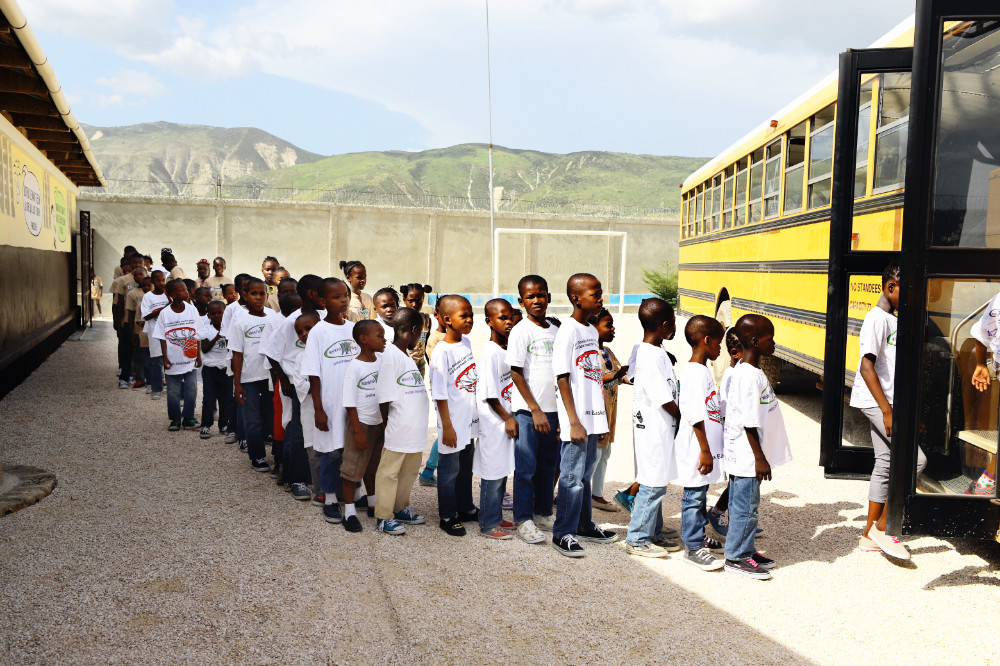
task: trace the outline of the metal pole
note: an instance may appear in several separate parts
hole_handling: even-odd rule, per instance
[[[487,77],[488,89],[488,114],[489,136],[488,161],[489,171],[489,189],[491,257],[495,264],[496,249],[498,240],[494,232],[495,226],[494,213],[495,209],[494,200],[493,173],[492,109],[491,92],[491,77],[488,0],[485,0],[486,18]],[[498,298],[498,269],[494,271],[493,298]]]
[[[499,263],[497,255],[493,255],[492,260],[491,258],[493,269],[492,297],[496,299],[499,295]],[[500,229],[496,229],[491,235],[491,243],[498,243],[499,238],[501,231]]]
[[[626,245],[627,239],[627,232],[622,232],[622,256],[620,272],[620,297],[618,313],[620,316],[624,314],[624,302],[626,289],[625,286],[627,249]]]

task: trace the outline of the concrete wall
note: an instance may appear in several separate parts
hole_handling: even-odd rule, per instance
[[[90,211],[95,238],[96,269],[107,285],[125,245],[132,244],[158,261],[159,249],[169,246],[189,276],[194,277],[197,259],[224,256],[231,276],[244,272],[259,276],[262,257],[273,254],[296,276],[306,273],[341,276],[338,261],[360,259],[367,265],[369,293],[384,285],[418,281],[429,283],[439,292],[486,294],[492,291],[489,212],[370,207],[327,204],[126,196],[87,194],[79,197],[78,209]],[[613,237],[514,235],[501,235],[500,292],[515,292],[517,279],[528,272],[548,277],[554,296],[560,301],[567,276],[582,271],[594,273],[603,281],[606,294],[619,291],[621,240]],[[497,213],[495,227],[628,232],[626,293],[636,294],[649,292],[641,279],[641,267],[652,268],[665,261],[677,264],[678,220],[586,217]]]

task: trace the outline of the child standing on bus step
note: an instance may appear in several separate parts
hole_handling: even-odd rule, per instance
[[[514,441],[517,437],[518,425],[511,412],[511,395],[514,389],[506,359],[507,340],[513,326],[512,309],[506,300],[498,298],[488,301],[484,307],[487,326],[491,329],[490,339],[484,346],[477,368],[479,379],[477,385],[478,412],[480,417],[479,440],[473,459],[473,473],[480,477],[480,496],[479,527],[481,535],[495,539],[510,539],[512,523],[503,524],[502,501],[507,478],[512,474],[514,467]]]
[[[626,374],[629,366],[622,366],[610,348],[605,345],[615,339],[614,319],[608,310],[602,309],[594,323],[599,335],[598,341],[603,366],[602,375],[605,408],[607,413],[609,432],[598,438],[597,461],[595,465],[592,482],[592,504],[594,508],[609,512],[618,512],[617,506],[603,497],[606,469],[611,453],[611,446],[614,442],[616,429],[618,388],[620,383],[627,383]]]
[[[435,438],[424,467],[419,476],[419,483],[423,486],[434,487],[437,483],[435,475],[439,460],[439,441]],[[431,360],[433,351],[439,342],[445,338],[445,329],[441,319],[438,307],[440,295],[435,300],[433,315],[437,327],[429,334],[426,345],[426,360],[428,364]],[[425,376],[425,372],[421,370],[421,377]]]
[[[727,396],[727,416],[724,428],[724,467],[730,476],[729,521],[725,554],[727,571],[759,579],[771,579],[769,570],[777,566],[775,562],[757,551],[755,545],[761,482],[771,479],[772,469],[790,461],[792,457],[779,404],[767,377],[760,368],[760,358],[773,356],[775,350],[774,327],[769,318],[756,314],[746,314],[736,322],[735,328],[743,349],[743,360],[735,367]]]
[[[349,318],[353,321],[359,321],[363,319],[375,319],[375,314],[372,296],[363,291],[367,281],[367,275],[366,268],[362,262],[357,260],[341,261],[339,264],[350,287],[350,301]]]
[[[691,360],[680,369],[680,426],[674,445],[677,474],[676,484],[683,487],[681,535],[686,550],[685,561],[707,571],[722,569],[724,562],[712,554],[724,552],[721,542],[705,535],[705,527],[708,523],[706,500],[709,485],[725,480],[723,460],[723,428],[719,397],[712,373],[705,363],[718,358],[725,331],[716,319],[697,314],[689,320],[684,331],[685,337],[692,350]]]
[[[193,417],[197,396],[197,385],[195,369],[201,366],[201,354],[197,338],[200,318],[195,308],[186,301],[186,286],[182,280],[172,280],[166,284],[166,293],[171,301],[170,306],[162,310],[157,317],[152,338],[159,343],[167,384],[169,431],[198,427],[198,421]],[[182,395],[184,404],[181,412]]]
[[[617,539],[617,533],[599,528],[592,520],[591,484],[599,436],[608,432],[597,329],[588,322],[604,308],[601,282],[592,274],[576,273],[567,280],[567,295],[574,308],[572,316],[559,328],[553,344],[552,369],[556,378],[559,396],[557,407],[561,441],[560,471],[556,518],[553,529],[553,547],[567,557],[580,557],[585,553],[578,540],[599,543],[611,543]]]
[[[320,491],[326,496],[323,511],[324,520],[337,525],[344,520],[336,500],[341,493],[341,469],[346,421],[346,413],[343,401],[343,382],[348,365],[361,352],[353,336],[353,323],[346,319],[350,298],[350,291],[346,283],[336,278],[326,278],[323,282],[323,300],[326,306],[326,317],[311,330],[303,356],[301,372],[309,378],[313,402],[315,429],[313,447],[320,455]]]
[[[669,339],[675,329],[674,312],[664,299],[650,298],[641,302],[638,314],[643,330],[643,340],[634,346],[628,364],[628,377],[633,385],[633,432],[636,478],[639,488],[636,494],[627,535],[623,547],[628,553],[640,556],[658,558],[680,549],[679,545],[663,536],[661,507],[667,484],[677,476],[673,449],[676,424],[680,416],[678,390],[673,365],[662,345],[663,340]]]
[[[413,484],[419,471],[422,455],[426,445],[429,404],[423,380],[408,352],[416,345],[422,330],[422,321],[417,312],[410,308],[399,308],[394,317],[394,341],[382,356],[376,388],[376,396],[386,426],[383,453],[376,475],[375,514],[379,532],[395,535],[405,534],[406,529],[395,517],[397,511],[415,515],[410,506],[410,496]]]
[[[910,558],[909,550],[895,537],[885,534],[885,507],[888,491],[892,426],[897,327],[896,311],[899,301],[899,266],[893,263],[886,267],[882,276],[882,293],[876,305],[865,316],[859,336],[860,358],[851,393],[850,406],[860,409],[869,421],[875,457],[875,463],[869,484],[868,513],[864,531],[859,541],[859,549],[865,551],[881,551],[892,557],[905,560]],[[918,445],[917,477],[928,464],[924,453]]]
[[[211,429],[218,413],[219,432],[224,435],[230,431],[233,414],[233,378],[226,373],[229,366],[227,340],[221,333],[221,322],[225,307],[221,302],[213,301],[208,306],[208,313],[203,321],[198,335],[201,340],[203,391],[200,438],[205,439],[211,438]]]

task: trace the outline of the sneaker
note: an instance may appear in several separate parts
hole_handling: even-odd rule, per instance
[[[875,542],[865,536],[861,536],[859,539],[858,550],[865,552],[877,552],[881,550]]]
[[[261,458],[252,461],[252,469],[257,472],[264,473],[269,472],[271,468],[269,464],[267,463],[266,458]]]
[[[168,429],[170,431],[179,431],[181,428],[181,420],[175,419],[176,420],[171,420]]]
[[[403,535],[407,532],[404,526],[393,519],[383,519],[377,521],[377,528],[379,532],[381,532],[392,535]]]
[[[435,477],[435,470],[425,468],[419,475],[418,480],[420,485],[423,486],[435,487],[437,485],[437,481]]]
[[[770,570],[776,568],[777,564],[773,559],[768,558],[759,552],[754,552],[756,553],[750,557],[761,569]]]
[[[478,522],[479,516],[479,510],[475,508],[475,511],[466,513],[460,512],[458,513],[457,520],[460,522]]]
[[[717,540],[707,536],[703,540],[703,549],[705,549],[712,553],[716,553],[717,554],[726,552],[723,544]]]
[[[207,439],[211,438],[211,428],[202,426],[200,430],[200,435],[199,435],[201,439]]]
[[[419,514],[413,511],[412,507],[408,506],[402,510],[394,512],[394,517],[396,521],[405,524],[412,525],[425,524],[426,522],[425,518]]]
[[[325,493],[316,493],[312,498],[312,503],[321,506],[325,506]]]
[[[442,519],[439,524],[441,529],[450,535],[454,536],[461,537],[466,535],[466,530],[462,524],[455,518],[448,520]]]
[[[652,539],[652,543],[660,547],[669,552],[676,552],[681,550],[681,545],[676,541],[667,537],[665,534],[661,533]]]
[[[238,446],[238,450],[242,452],[246,452],[248,449],[248,445],[246,440],[240,440]]]
[[[629,495],[623,490],[616,493],[613,497],[613,501],[623,509],[630,515],[632,514],[634,505],[634,497]]]
[[[135,381],[132,385],[132,389],[138,389],[142,388],[146,386],[145,382],[141,381]]]
[[[689,550],[684,557],[685,561],[705,571],[712,571],[720,569],[725,566],[725,562],[721,559],[714,557],[709,550],[703,547],[697,550]]]
[[[906,560],[910,560],[910,553],[898,538],[886,534],[873,525],[870,529],[867,537],[878,546],[885,554],[898,559]]]
[[[513,510],[513,501],[511,493],[508,492],[504,494],[501,505],[502,510]]]
[[[271,479],[280,479],[281,473],[281,462],[276,462],[272,467],[269,475]]]
[[[596,543],[612,543],[617,540],[618,536],[614,531],[606,530],[596,526],[588,530],[578,532],[576,536],[578,540]]]
[[[236,434],[233,432],[226,432],[224,443],[228,444],[232,444],[236,442]]]
[[[989,471],[984,471],[976,481],[970,484],[969,488],[964,491],[964,494],[971,495],[988,496],[992,496],[996,494],[996,480],[994,476],[989,473]]]
[[[485,537],[497,540],[508,540],[513,538],[513,536],[510,532],[503,530],[498,526],[486,531],[481,531],[480,534]]]
[[[552,531],[554,527],[554,516],[544,516],[535,514],[533,518],[535,526],[539,529],[545,531]]]
[[[333,504],[325,504],[322,511],[324,519],[327,523],[337,524],[341,523],[343,519],[338,503],[334,502]]]
[[[672,538],[679,536],[678,530],[671,528],[662,528],[658,534],[665,537]]]
[[[129,387],[129,382],[125,380],[119,380],[118,384],[118,388],[121,389],[128,389]]]
[[[312,495],[304,483],[292,483],[290,486],[290,492],[293,499],[300,501],[309,501]]]
[[[726,513],[717,511],[714,507],[708,509],[707,516],[710,526],[715,533],[721,537],[726,537],[728,532],[728,517]]]
[[[362,497],[355,501],[355,508],[360,509],[364,508],[366,509],[369,507],[367,495],[362,495]]]
[[[368,507],[367,510],[367,516],[371,518],[375,518],[375,508],[373,507]]]
[[[160,400],[162,396],[162,392],[153,392],[151,396],[151,400]]]
[[[773,577],[768,571],[763,569],[751,558],[747,558],[742,560],[726,560],[724,566],[726,571],[746,576],[754,579],[763,580],[769,580]]]
[[[620,510],[614,503],[610,502],[602,497],[592,496],[592,506],[599,510],[610,512],[617,512]]]
[[[640,544],[636,545],[630,544],[626,541],[622,541],[620,545],[627,553],[641,557],[656,558],[666,557],[669,554],[667,550],[652,543]]]
[[[182,427],[185,429],[191,429],[199,427],[199,421],[194,418],[187,418],[182,421]]]
[[[555,549],[561,554],[568,557],[582,557],[585,553],[584,549],[573,535],[568,534],[559,539],[553,537],[552,544]]]
[[[531,544],[541,543],[545,540],[545,536],[537,528],[532,520],[527,520],[517,526],[517,535],[525,542]]]
[[[351,533],[359,533],[363,531],[362,525],[356,515],[351,515],[342,522],[345,530]]]
[[[511,521],[504,520],[500,523],[499,528],[512,532],[518,527]]]
[[[149,394],[152,393],[152,386],[149,384],[148,383],[145,387],[145,393]]]

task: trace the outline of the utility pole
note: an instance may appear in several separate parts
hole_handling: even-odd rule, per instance
[[[494,231],[495,227],[494,213],[495,209],[494,200],[493,171],[492,109],[491,92],[491,74],[488,0],[484,0],[486,12],[486,37],[487,59],[488,105],[489,143],[488,153],[489,183],[490,229],[491,262],[495,256],[496,250],[496,244]],[[496,284],[492,298],[498,297]]]

